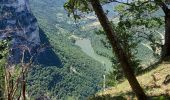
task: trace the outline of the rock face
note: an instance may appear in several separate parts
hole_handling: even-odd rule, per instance
[[[22,55],[22,51],[25,50],[27,56],[25,57],[25,61],[29,60],[31,56],[36,56],[35,60],[36,59],[39,59],[39,62],[41,62],[45,63],[41,57],[45,55],[45,57],[46,57],[51,54],[51,59],[53,59],[57,60],[57,61],[54,62],[58,62],[58,60],[58,59],[54,52],[50,49],[48,48],[48,51],[45,51],[44,46],[41,48],[44,43],[47,42],[48,47],[50,45],[47,38],[44,42],[44,40],[45,34],[41,32],[38,25],[36,19],[32,13],[29,6],[29,0],[0,0],[0,38],[2,39],[10,37],[12,40],[11,50],[9,60],[12,63],[16,63],[20,62]],[[38,54],[39,50],[41,52],[40,55]],[[44,37],[41,37],[40,38],[40,32],[42,36]],[[46,52],[42,52],[42,50],[44,51]],[[53,62],[50,63],[53,64]],[[43,38],[43,42],[42,39],[42,38]]]
[[[27,53],[30,53],[31,56],[34,52],[35,54],[35,48],[40,44],[39,29],[36,18],[35,18],[31,12],[29,5],[29,1],[27,0],[0,0],[0,32],[1,38],[4,38],[11,37],[12,41],[11,54],[10,58],[9,58],[12,63],[20,61],[21,57],[21,52],[25,49],[27,48]]]
[[[20,43],[23,44],[28,42],[34,45],[35,44],[39,44],[40,42],[39,34],[39,30],[36,18],[32,15],[28,2],[30,1],[26,0],[0,0],[0,14],[1,12],[0,19],[0,29],[2,30],[6,30],[5,32],[1,32],[1,34],[4,35],[0,37],[5,37],[11,35],[13,38],[13,43],[16,44]]]

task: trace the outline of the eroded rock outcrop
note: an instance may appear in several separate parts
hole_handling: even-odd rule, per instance
[[[58,64],[53,62],[58,62],[58,60],[59,60],[55,54],[52,50],[53,49],[49,49],[49,45],[50,45],[47,38],[44,40],[45,34],[41,32],[38,25],[37,20],[32,13],[30,8],[29,5],[29,0],[0,0],[0,38],[2,39],[10,37],[12,39],[11,48],[11,53],[9,59],[10,62],[12,63],[16,63],[20,62],[22,55],[23,48],[24,49],[26,49],[26,54],[25,61],[29,60],[32,57],[30,56],[35,56],[35,59],[38,59],[40,63],[46,64],[46,63],[42,57],[48,57],[48,63],[48,65],[50,60],[51,62],[52,60],[51,65]],[[48,51],[47,51],[43,48],[47,48],[44,45],[45,42],[47,42]],[[41,33],[41,37],[40,38],[40,33]],[[47,56],[51,55],[50,56],[50,57]],[[42,40],[43,38],[43,42]]]
[[[5,37],[10,35],[11,36],[13,37],[13,43],[16,44],[20,43],[21,44],[25,44],[23,43],[28,42],[34,44],[38,44],[40,43],[39,34],[39,30],[36,18],[33,15],[30,10],[30,7],[28,5],[29,0],[1,0],[0,3],[0,14],[1,12],[0,19],[0,30],[6,30],[5,32],[1,32],[1,37]]]

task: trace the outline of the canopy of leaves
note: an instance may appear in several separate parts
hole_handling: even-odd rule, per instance
[[[64,4],[64,8],[68,11],[68,15],[73,14],[73,17],[76,19],[80,19],[80,15],[79,11],[87,13],[91,12],[92,10],[88,1],[89,0],[69,0]]]
[[[0,59],[1,59],[6,56],[8,48],[7,49],[8,45],[6,40],[1,40],[0,43]]]

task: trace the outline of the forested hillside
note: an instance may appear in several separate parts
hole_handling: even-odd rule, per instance
[[[135,1],[131,0],[49,0],[2,0],[0,3],[0,100],[52,100],[85,100],[89,99],[96,100],[122,100],[127,99],[150,100],[168,100],[170,94],[168,86],[170,81],[168,71],[169,71],[170,45],[170,11],[169,6],[170,2],[165,0],[139,0]]]
[[[86,33],[83,30],[81,35],[80,32],[76,25],[74,24],[74,20],[67,18],[67,14],[64,10],[63,5],[65,1],[63,0],[56,1],[56,0],[49,1],[43,0],[30,0],[30,3],[33,14],[35,15],[37,19],[42,32],[45,34],[49,41],[53,49],[53,50],[60,59],[62,64],[57,66],[35,66],[31,71],[28,77],[28,94],[32,97],[37,97],[43,95],[49,96],[49,97],[54,99],[57,98],[64,99],[70,98],[75,99],[84,99],[88,97],[88,95],[91,95],[95,93],[100,89],[101,89],[102,74],[104,71],[102,67],[103,65],[94,59],[90,57],[83,52],[80,47],[76,46],[69,38],[70,36],[74,34],[78,34],[81,36],[85,36]],[[51,59],[50,60],[48,56],[44,56],[49,60],[56,62],[55,60]],[[41,37],[41,32],[40,35]]]

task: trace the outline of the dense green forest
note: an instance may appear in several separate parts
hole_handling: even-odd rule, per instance
[[[169,71],[168,67],[170,52],[169,54],[170,45],[169,36],[170,29],[169,6],[169,2],[165,0],[155,0],[151,1],[143,0],[136,1],[126,0],[49,0],[29,0],[29,3],[24,0],[8,1],[0,1],[0,39],[1,37],[0,48],[0,100],[14,100],[16,99],[31,100],[85,100],[89,99],[96,100],[119,100],[134,99],[143,100],[152,99],[152,96],[156,96],[155,100],[168,100],[169,95],[169,73],[163,71],[167,66],[167,71]],[[152,92],[156,88],[163,88],[162,92]],[[145,84],[144,80],[154,81],[154,82]],[[156,84],[161,79],[162,84]],[[10,28],[14,28],[11,32]],[[159,73],[158,75],[154,73]]]
[[[45,0],[34,0],[30,1],[32,9],[32,10],[34,14],[38,20],[40,27],[47,36],[48,40],[49,38],[50,43],[53,47],[53,49],[60,59],[62,64],[63,65],[55,66],[35,66],[28,77],[28,85],[29,85],[28,92],[33,96],[38,96],[45,93],[49,93],[48,95],[53,98],[76,98],[83,99],[90,95],[94,94],[97,90],[101,89],[100,83],[102,78],[102,73],[104,72],[102,66],[102,64],[89,57],[84,53],[82,51],[78,46],[74,45],[70,39],[69,41],[69,36],[70,36],[74,33],[72,32],[79,34],[79,31],[74,24],[74,20],[72,20],[68,18],[66,13],[63,13],[64,11],[63,5],[64,1],[58,1],[52,0],[54,1],[49,2]],[[77,72],[73,72],[75,71],[70,68],[74,68]],[[83,35],[87,33],[83,32]],[[69,23],[69,20],[71,24],[67,24]],[[33,80],[33,84],[30,84],[32,82]]]

